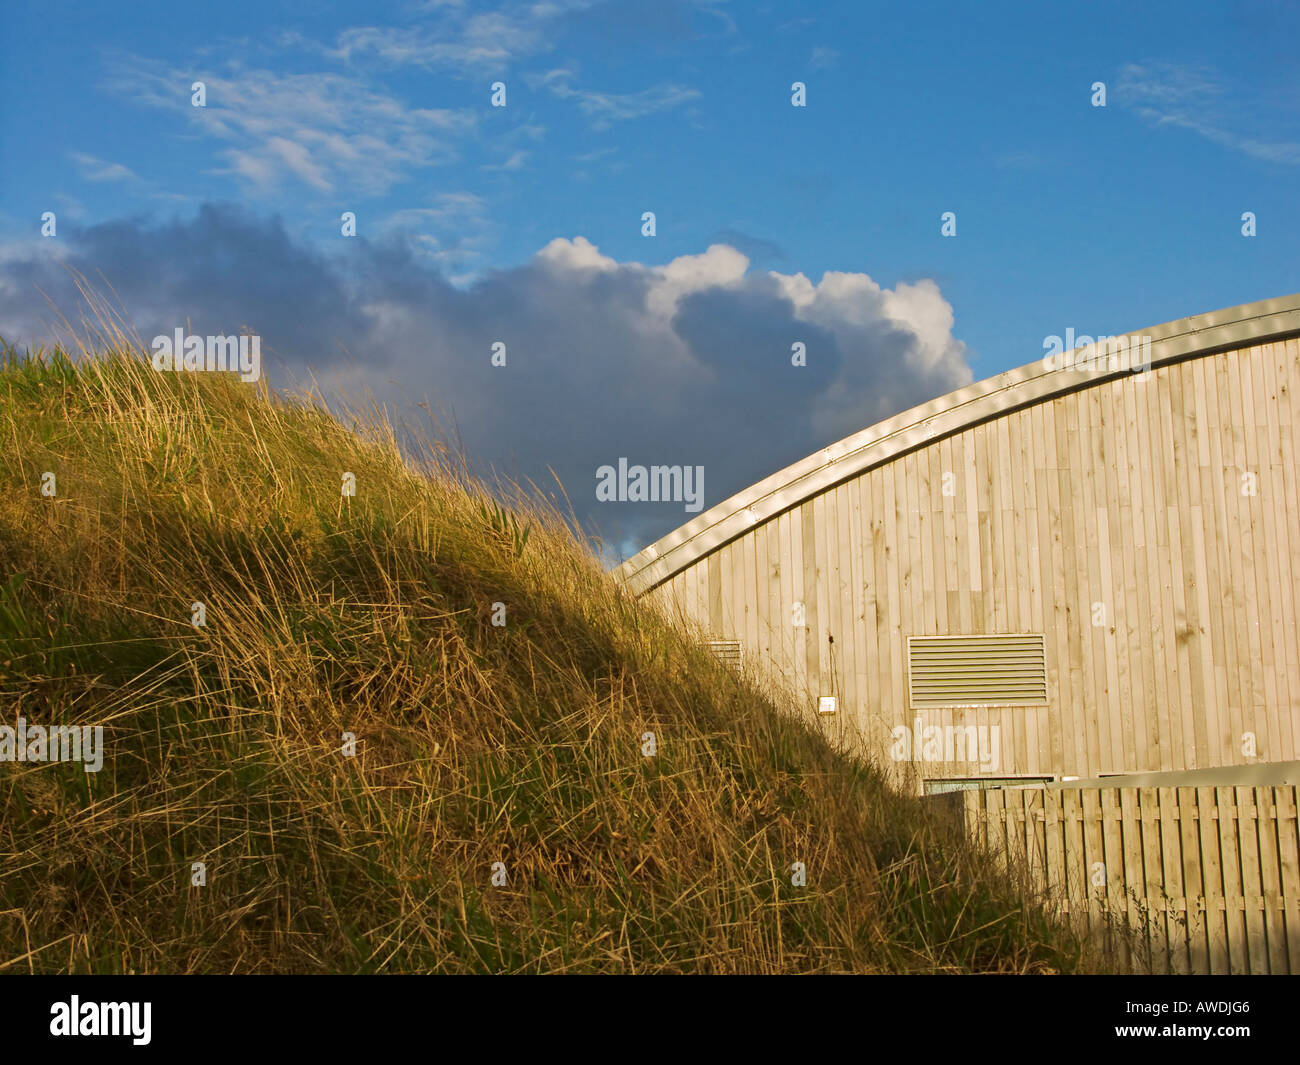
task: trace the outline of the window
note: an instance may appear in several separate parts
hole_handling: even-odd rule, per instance
[[[930,708],[968,706],[1024,706],[1047,705],[1048,699],[1044,636],[1040,634],[996,634],[961,636],[908,636],[908,669],[910,702],[914,708]]]

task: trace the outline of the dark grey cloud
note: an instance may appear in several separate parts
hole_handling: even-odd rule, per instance
[[[733,397],[762,405],[764,393],[780,383],[787,404],[809,403],[832,382],[843,360],[834,333],[796,317],[793,303],[783,295],[774,279],[759,275],[742,288],[711,287],[682,297],[672,326],[700,360],[732,383]],[[803,343],[805,365],[797,368],[792,361],[794,343]]]
[[[71,269],[85,276],[100,293],[124,310],[146,345],[153,336],[182,327],[201,335],[239,332],[245,326],[262,335],[281,359],[290,364],[329,364],[362,345],[372,326],[358,301],[358,292],[335,262],[293,240],[277,218],[264,219],[234,205],[203,205],[192,219],[152,225],[141,219],[123,219],[87,227],[61,225],[57,244],[47,241],[31,257],[5,258],[0,296],[0,325],[8,339],[44,338],[58,320],[41,292],[73,323],[81,318],[73,312],[80,303]]]
[[[56,242],[0,249],[0,337],[29,345],[49,340],[52,319],[38,287],[75,323],[78,298],[64,263],[112,290],[144,341],[189,322],[191,333],[233,333],[245,326],[262,335],[265,367],[273,386],[301,382],[309,369],[325,389],[367,387],[401,420],[422,421],[421,401],[451,417],[474,467],[555,488],[548,467],[557,473],[580,518],[618,549],[642,545],[690,518],[682,503],[597,503],[596,468],[626,458],[629,463],[704,466],[704,508],[838,438],[971,380],[963,345],[951,337],[952,310],[930,280],[883,289],[862,273],[828,273],[820,280],[753,270],[742,252],[722,244],[658,267],[616,262],[582,238],[554,240],[524,264],[485,273],[467,288],[449,284],[431,259],[399,237],[382,242],[339,238],[328,252],[296,239],[279,223],[227,205],[208,205],[190,219],[156,224],[134,218],[86,228],[62,227]],[[791,343],[807,344],[808,366],[790,366]],[[492,344],[506,344],[507,367],[491,366]]]

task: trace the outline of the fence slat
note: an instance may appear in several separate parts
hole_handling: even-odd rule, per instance
[[[1280,902],[1284,915],[1286,934],[1287,963],[1293,973],[1300,967],[1300,860],[1297,855],[1300,850],[1300,834],[1297,829],[1297,800],[1300,790],[1294,786],[1273,788],[1276,835],[1281,873]]]
[[[972,790],[964,795],[965,822],[971,835],[1003,860],[1024,868],[1047,902],[1105,950],[1117,969],[1136,972],[1244,973],[1293,973],[1300,967],[1300,826],[1297,787],[1207,787]],[[1105,866],[1104,884],[1093,884],[1095,862]]]
[[[1237,812],[1237,842],[1241,873],[1242,893],[1246,900],[1244,915],[1246,938],[1247,972],[1253,974],[1267,973],[1269,969],[1266,929],[1266,906],[1264,885],[1261,876],[1261,853],[1259,809],[1254,788],[1239,787],[1234,789]]]

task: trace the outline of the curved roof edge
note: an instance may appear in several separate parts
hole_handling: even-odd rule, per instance
[[[651,544],[613,570],[614,577],[638,595],[660,585],[722,545],[833,486],[928,443],[1021,408],[1129,374],[1127,369],[1052,368],[1047,357],[967,386],[896,415],[838,441],[742,490]],[[1300,334],[1300,297],[1299,293],[1197,315],[1127,334],[1125,338],[1151,338],[1149,365],[1153,368],[1220,351]],[[1080,361],[1079,349],[1060,358],[1065,367]]]

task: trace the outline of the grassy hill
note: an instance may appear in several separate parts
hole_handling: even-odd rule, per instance
[[[0,762],[0,972],[493,972],[1069,971],[1081,965],[1079,944],[1020,900],[1012,886],[918,800],[893,794],[875,771],[834,752],[819,734],[617,587],[556,514],[520,498],[506,512],[434,447],[417,473],[382,423],[347,427],[315,405],[277,398],[222,374],[158,374],[136,355],[107,353],[75,364],[59,353],[24,356],[6,351],[0,376],[0,723],[102,725],[106,754],[97,774],[75,763]],[[794,862],[806,863],[806,887],[791,884]],[[355,497],[342,495],[343,474],[355,475]]]

